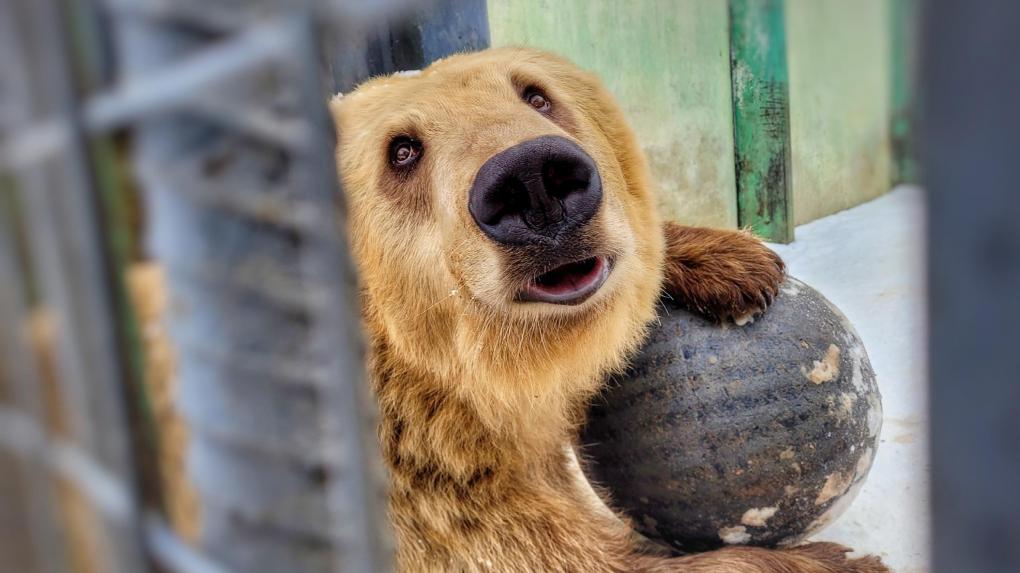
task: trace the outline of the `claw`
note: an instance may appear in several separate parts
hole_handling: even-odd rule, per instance
[[[735,315],[732,318],[733,322],[738,326],[744,326],[753,323],[759,311],[753,311],[739,316]]]

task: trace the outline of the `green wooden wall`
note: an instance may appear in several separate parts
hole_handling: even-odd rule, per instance
[[[889,4],[899,0],[787,0],[787,37],[790,86],[790,123],[792,154],[794,221],[801,224],[864,202],[889,191],[892,179],[889,134],[891,110]]]
[[[620,101],[645,150],[654,173],[663,190],[663,207],[667,216],[687,222],[733,228],[737,223],[735,187],[727,5],[726,0],[490,0],[488,7],[492,45],[526,45],[540,47],[563,54],[588,69],[598,72]]]
[[[489,23],[492,45],[530,45],[553,50],[600,74],[621,103],[636,130],[663,191],[665,216],[696,224],[734,228],[738,222],[730,52],[729,0],[488,0]],[[890,142],[894,89],[903,71],[892,62],[897,53],[897,5],[915,0],[784,0],[785,14],[789,112],[789,215],[797,225],[857,205],[889,190],[896,175]],[[745,0],[741,4],[764,5],[761,0]]]

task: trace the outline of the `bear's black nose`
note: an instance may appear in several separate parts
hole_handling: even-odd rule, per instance
[[[469,194],[469,212],[484,233],[498,243],[512,245],[542,244],[555,245],[561,237],[583,225],[597,212],[602,196],[602,186],[598,171],[591,157],[572,141],[560,136],[542,136],[511,147],[490,158],[479,170]]]

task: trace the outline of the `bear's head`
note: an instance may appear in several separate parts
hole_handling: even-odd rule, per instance
[[[349,210],[348,232],[363,288],[366,324],[371,337],[383,337],[390,351],[400,354],[403,360],[446,379],[476,378],[522,386],[565,387],[617,367],[652,318],[661,280],[662,236],[653,189],[637,144],[618,107],[597,78],[558,56],[530,49],[504,48],[450,57],[418,72],[373,79],[330,103],[339,133],[338,162]]]

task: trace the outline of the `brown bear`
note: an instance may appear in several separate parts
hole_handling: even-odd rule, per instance
[[[846,559],[846,548],[827,543],[782,550],[733,548],[692,556],[671,556],[646,550],[624,519],[607,510],[580,473],[572,449],[588,403],[609,373],[621,369],[643,338],[663,291],[696,310],[723,320],[762,311],[776,293],[784,274],[783,262],[766,247],[745,232],[690,228],[659,221],[655,189],[636,141],[616,103],[595,76],[552,54],[514,47],[453,56],[420,72],[374,79],[330,103],[339,134],[338,163],[349,207],[348,232],[360,276],[370,378],[379,403],[381,450],[390,475],[389,515],[396,536],[398,565],[401,571],[488,571],[885,572],[877,558]]]

